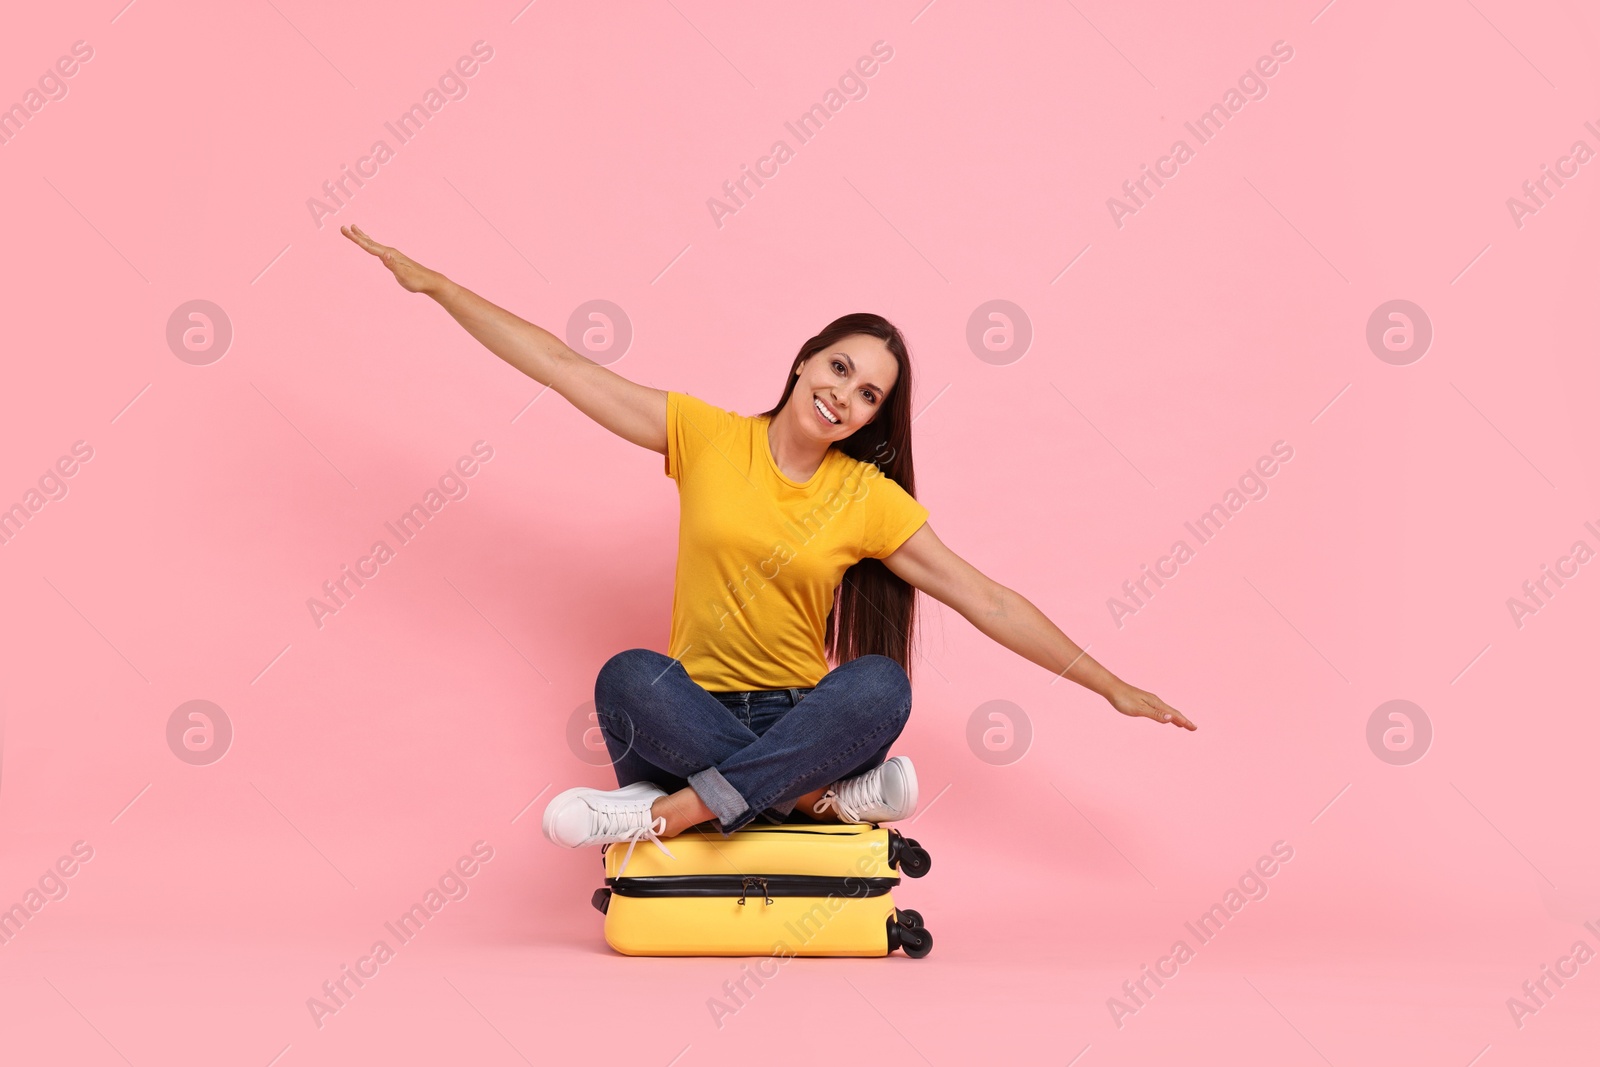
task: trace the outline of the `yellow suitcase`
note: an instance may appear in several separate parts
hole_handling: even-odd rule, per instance
[[[896,908],[890,892],[904,875],[919,878],[932,867],[928,851],[896,830],[867,823],[748,824],[726,838],[711,828],[696,828],[664,841],[672,857],[647,844],[635,848],[623,877],[618,876],[627,849],[602,846],[606,886],[595,891],[591,904],[604,914],[604,939],[619,953],[640,956],[885,956],[898,948],[915,959],[929,954],[933,940],[916,911]]]

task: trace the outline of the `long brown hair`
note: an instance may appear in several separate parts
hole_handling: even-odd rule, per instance
[[[805,359],[829,348],[848,335],[866,335],[881,339],[898,363],[898,378],[889,391],[887,402],[872,421],[848,437],[831,445],[852,458],[874,465],[910,495],[915,496],[911,435],[912,369],[906,343],[898,329],[879,314],[856,312],[836,319],[815,336],[803,343],[789,370],[780,401],[760,417],[775,416],[789,400],[797,380],[797,370]],[[880,654],[895,660],[910,676],[916,590],[875,558],[865,556],[845,571],[826,622],[823,647],[836,665],[869,654]]]

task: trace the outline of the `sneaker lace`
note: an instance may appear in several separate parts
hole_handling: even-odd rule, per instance
[[[860,811],[874,802],[875,775],[870,772],[858,777],[835,783],[813,807],[815,813],[820,814],[832,809],[839,813],[843,821],[861,822]]]
[[[625,840],[630,843],[617,876],[621,877],[631,859],[634,849],[640,840],[649,839],[667,856],[675,858],[662,842],[659,835],[665,831],[666,821],[664,816],[651,820],[646,811],[642,822],[639,811],[605,811],[596,812],[596,833],[613,837],[619,842]]]

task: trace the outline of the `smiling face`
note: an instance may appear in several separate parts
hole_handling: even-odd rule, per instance
[[[884,407],[898,377],[898,363],[883,341],[870,335],[851,335],[810,356],[801,364],[793,392],[788,402],[796,421],[809,434],[832,441],[844,440],[871,421]]]

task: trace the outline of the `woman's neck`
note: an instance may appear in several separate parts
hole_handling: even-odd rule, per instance
[[[767,431],[769,447],[775,463],[786,476],[797,482],[807,482],[819,470],[830,446],[828,442],[820,442],[809,439],[794,425],[792,412],[794,405],[790,402],[768,421]]]

